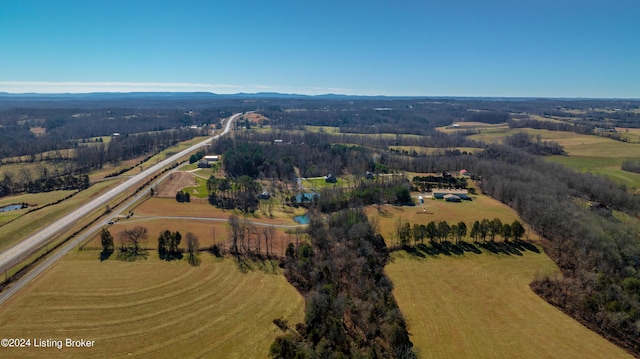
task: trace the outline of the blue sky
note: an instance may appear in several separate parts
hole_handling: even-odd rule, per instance
[[[524,1],[356,1],[352,0],[296,1],[219,0],[213,1],[81,0],[3,0],[0,4],[0,92],[199,91],[226,93],[267,91],[310,94],[337,93],[367,95],[558,97],[640,98],[640,2],[635,0],[583,1],[556,0]]]

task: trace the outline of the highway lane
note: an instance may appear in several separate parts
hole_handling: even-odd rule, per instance
[[[234,120],[243,114],[238,113],[225,120],[226,124],[222,133],[207,139],[176,154],[152,166],[115,187],[107,192],[83,205],[77,209],[49,225],[40,231],[26,238],[20,242],[0,253],[0,271],[3,272],[39,248],[56,235],[62,233],[73,225],[78,220],[88,215],[95,210],[106,205],[110,201],[122,193],[130,189],[158,171],[177,162],[182,157],[210,143],[212,139],[216,139],[228,133]]]

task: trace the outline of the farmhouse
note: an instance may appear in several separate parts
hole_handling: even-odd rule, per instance
[[[470,200],[470,197],[468,197],[468,191],[465,189],[432,189],[433,198],[438,199],[443,199],[447,200],[447,195],[451,195],[458,198],[458,200],[464,199],[466,200]],[[453,197],[452,200],[447,201],[457,201]]]

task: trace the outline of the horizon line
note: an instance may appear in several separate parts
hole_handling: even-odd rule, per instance
[[[245,85],[180,82],[92,82],[70,81],[61,82],[43,81],[0,81],[0,93],[17,96],[42,95],[76,95],[107,94],[166,93],[208,93],[214,95],[256,95],[269,93],[282,95],[315,97],[320,96],[370,97],[409,98],[505,98],[528,99],[596,99],[619,100],[640,100],[640,97],[609,96],[559,95],[479,95],[475,94],[445,95],[411,94],[391,94],[381,90],[367,91],[334,87],[304,87],[270,86],[258,84]]]

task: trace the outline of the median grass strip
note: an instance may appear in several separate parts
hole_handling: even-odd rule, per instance
[[[302,321],[304,304],[302,298],[280,273],[277,264],[265,263],[252,263],[254,269],[242,274],[232,259],[220,260],[203,253],[200,267],[190,267],[186,261],[166,262],[150,257],[145,261],[125,262],[110,260],[100,263],[92,250],[71,253],[0,308],[0,332],[13,337],[37,338],[61,340],[65,338],[95,340],[95,347],[82,349],[28,348],[20,351],[20,357],[80,357],[120,357],[130,355],[159,358],[192,357],[267,358],[269,345],[280,332],[271,320],[282,317],[293,323]]]
[[[395,252],[391,263],[384,270],[394,283],[394,295],[408,323],[409,334],[421,358],[631,358],[629,354],[585,327],[549,304],[532,292],[528,285],[537,273],[559,273],[554,264],[544,253],[527,252],[520,256],[481,254],[466,254],[461,257],[436,256],[420,259],[403,252]]]

